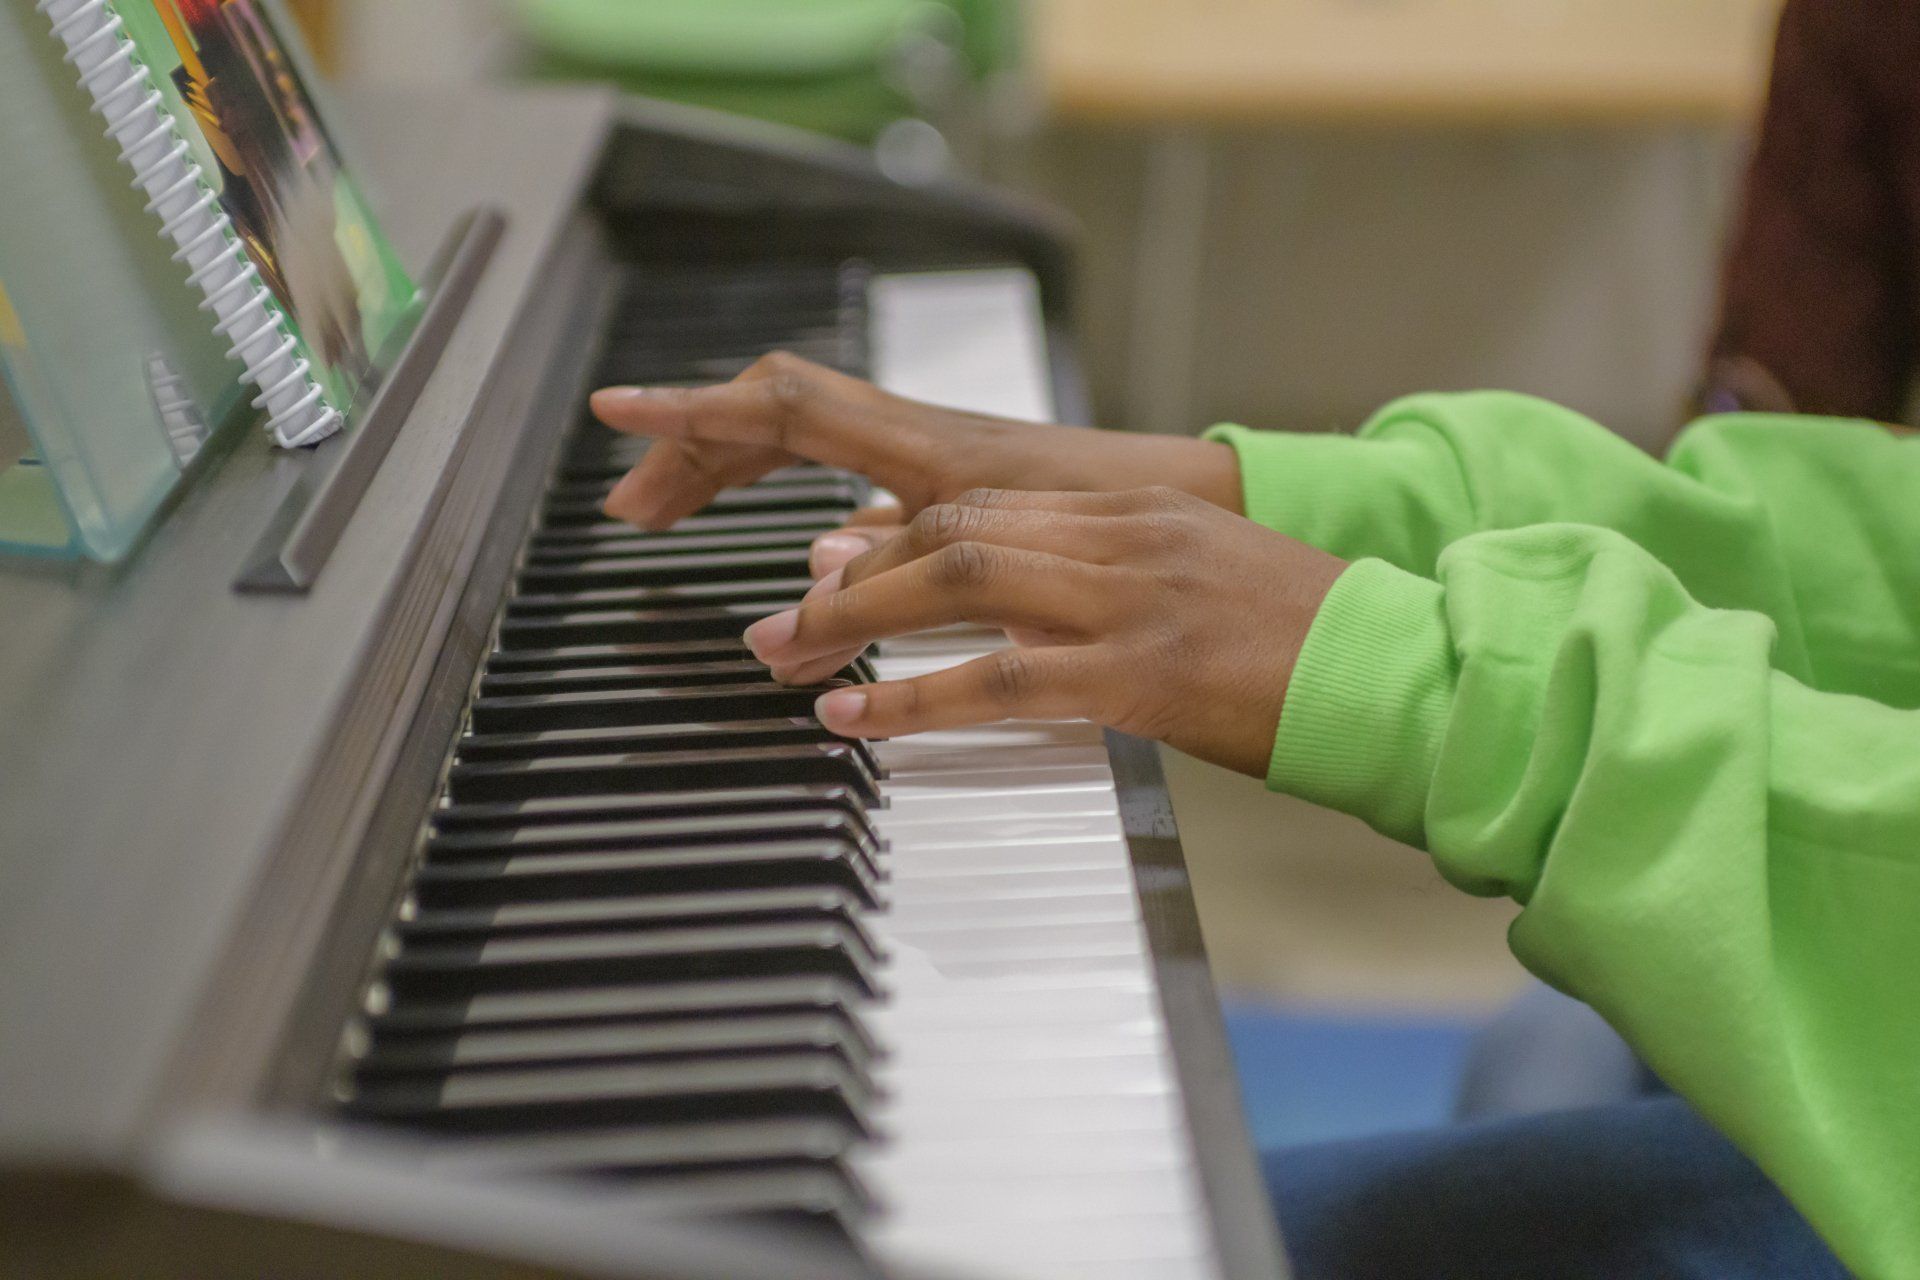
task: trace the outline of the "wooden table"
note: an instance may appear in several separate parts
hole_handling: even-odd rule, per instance
[[[1778,0],[1031,0],[1037,80],[1051,118],[1067,124],[1141,128],[1150,139],[1140,215],[1127,396],[1133,424],[1161,431],[1188,430],[1212,171],[1211,135],[1222,128],[1362,125],[1398,129],[1579,125],[1605,127],[1736,126],[1749,119],[1763,98]]]
[[[1077,120],[1230,123],[1361,121],[1416,123],[1735,121],[1747,117],[1762,95],[1778,0],[1034,0],[1035,50],[1043,93],[1056,117]]]

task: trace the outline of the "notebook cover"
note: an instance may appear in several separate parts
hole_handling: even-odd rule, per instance
[[[345,414],[395,336],[403,333],[418,309],[419,294],[347,169],[272,8],[258,0],[112,0],[130,37],[246,249],[287,317],[328,403]]]

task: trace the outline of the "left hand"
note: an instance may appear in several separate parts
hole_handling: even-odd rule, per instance
[[[748,644],[782,682],[802,685],[828,677],[871,641],[960,622],[1008,629],[1017,646],[940,673],[825,694],[817,711],[829,728],[848,737],[884,738],[1010,719],[1082,719],[1169,744],[1217,764],[1264,778],[1290,675],[1315,614],[1346,562],[1170,488],[1115,493],[1039,493],[982,489],[922,511],[896,536],[822,579],[799,608],[765,619],[746,632]]]

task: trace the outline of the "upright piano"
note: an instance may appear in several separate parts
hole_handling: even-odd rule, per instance
[[[946,1276],[996,1280],[1254,1280],[1283,1272],[1205,965],[1177,834],[1153,747],[1080,724],[1014,724],[874,744],[834,739],[743,650],[741,629],[805,592],[807,544],[864,500],[860,478],[811,466],[775,473],[661,535],[607,523],[599,500],[643,447],[584,420],[593,385],[722,381],[770,350],[789,349],[916,397],[1025,419],[1083,418],[1068,324],[1071,261],[1050,215],[980,188],[892,182],[859,151],[689,111],[573,90],[354,97],[346,104],[396,240],[434,282],[423,329],[354,431],[307,454],[277,453],[254,431],[226,440],[124,567],[0,563],[0,1276]],[[927,670],[985,652],[999,637],[963,628],[889,643],[840,675],[851,682]]]

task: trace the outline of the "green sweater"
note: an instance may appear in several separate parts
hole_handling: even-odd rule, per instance
[[[1477,394],[1413,398],[1390,407],[1354,438],[1215,429],[1240,456],[1249,516],[1354,561],[1328,598],[1299,658],[1274,746],[1269,785],[1362,817],[1383,831],[1427,849],[1454,885],[1522,903],[1510,945],[1532,972],[1599,1010],[1661,1075],[1761,1164],[1849,1265],[1864,1277],[1920,1277],[1920,675],[1920,442],[1862,422],[1732,415],[1696,423],[1662,465],[1581,416],[1523,396]]]

